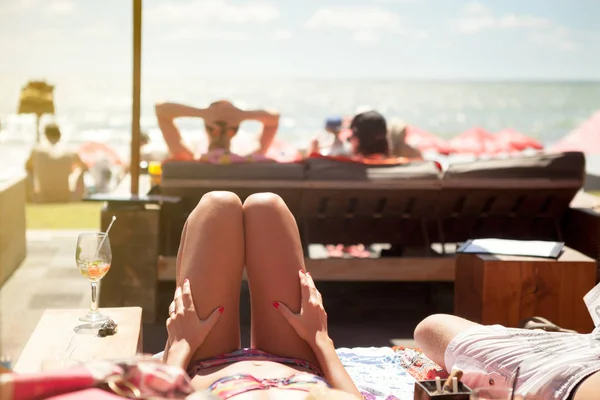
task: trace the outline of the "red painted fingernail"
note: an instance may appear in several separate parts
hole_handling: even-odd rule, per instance
[[[220,307],[219,310],[220,313],[222,314],[224,311],[224,307]]]
[[[273,302],[273,306],[277,309],[279,308],[280,303],[278,302]]]

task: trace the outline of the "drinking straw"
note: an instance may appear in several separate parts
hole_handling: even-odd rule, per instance
[[[102,247],[103,243],[108,236],[108,234],[112,226],[116,219],[116,216],[113,215],[112,219],[105,233],[105,235],[102,239],[94,257],[95,258],[98,256],[99,252]]]

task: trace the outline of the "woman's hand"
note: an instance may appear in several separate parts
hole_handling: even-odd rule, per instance
[[[216,308],[207,319],[203,321],[197,315],[191,292],[190,282],[186,279],[183,284],[183,287],[177,287],[175,294],[174,299],[169,308],[169,317],[166,322],[169,347],[175,347],[184,344],[188,346],[192,354],[200,347],[218,320],[224,309],[223,307]]]
[[[324,339],[328,339],[327,322],[327,314],[324,309],[321,295],[318,291],[310,274],[300,270],[299,275],[301,287],[301,293],[302,297],[300,314],[293,313],[286,305],[280,302],[274,302],[274,307],[276,307],[296,332],[300,338],[304,340],[312,347],[317,345],[319,340]]]

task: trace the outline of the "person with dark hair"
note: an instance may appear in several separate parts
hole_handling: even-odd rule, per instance
[[[45,128],[45,136],[48,143],[35,145],[26,163],[25,168],[28,174],[29,188],[28,196],[30,200],[38,202],[65,202],[81,200],[84,194],[85,188],[83,177],[84,172],[88,170],[87,166],[81,159],[78,154],[62,147],[60,143],[61,135],[60,128],[55,124],[48,124]]]
[[[375,111],[368,111],[356,115],[353,119],[350,126],[352,133],[349,140],[351,144],[354,155],[362,158],[373,159],[386,159],[389,155],[389,145],[387,137],[387,124],[385,119],[382,115]]]

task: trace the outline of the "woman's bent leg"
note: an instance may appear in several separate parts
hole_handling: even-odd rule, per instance
[[[219,306],[225,307],[223,313],[201,347],[197,350],[192,359],[202,359],[233,351],[240,347],[239,300],[244,261],[244,243],[243,214],[241,201],[235,194],[228,192],[212,192],[204,195],[188,218],[184,227],[177,258],[176,278],[178,286],[182,285],[184,279],[189,279],[195,306],[200,319],[204,320]]]
[[[302,359],[318,365],[316,358],[309,345],[297,335],[295,331],[273,305],[275,301],[284,303],[294,312],[299,312],[301,307],[301,295],[298,271],[305,270],[303,252],[296,221],[282,199],[277,195],[270,193],[262,193],[249,196],[244,204],[244,219],[246,250],[246,267],[251,299],[251,347],[282,356]]]
[[[462,318],[450,315],[436,314],[428,317],[418,324],[414,333],[414,337],[418,347],[433,361],[446,369],[445,362],[445,353],[448,346],[454,337],[460,333],[470,328],[475,327],[480,325]]]

